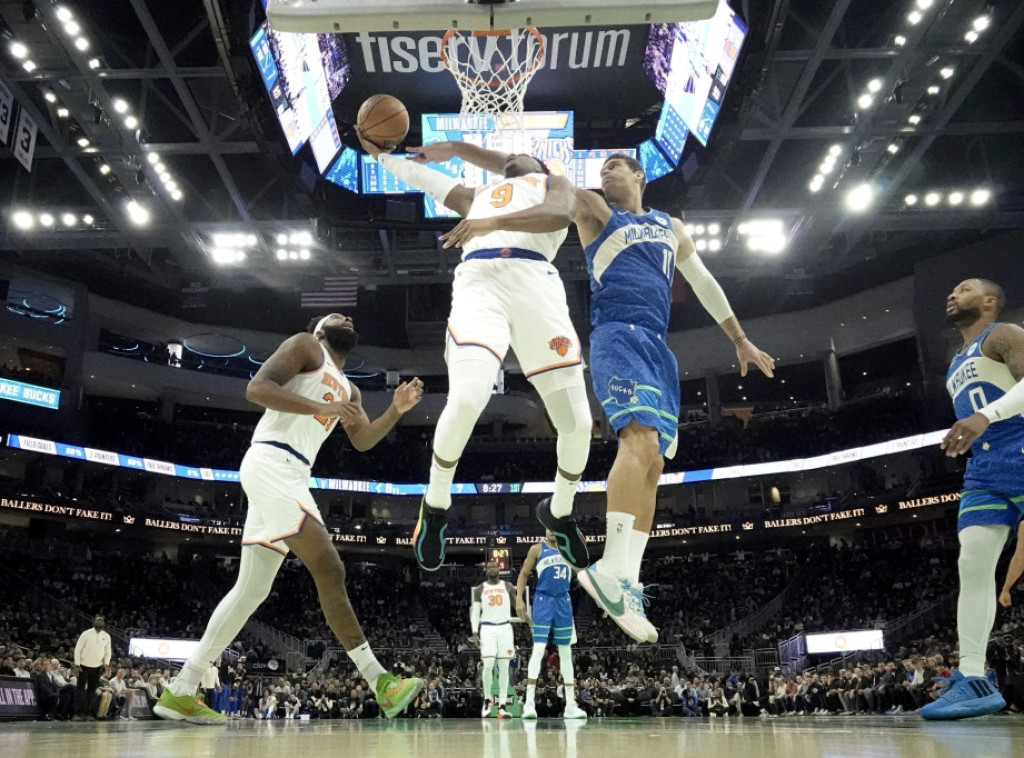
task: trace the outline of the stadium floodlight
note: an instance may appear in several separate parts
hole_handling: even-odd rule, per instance
[[[941,200],[941,194],[937,192],[933,191],[926,194],[924,198],[924,201],[927,206],[932,207],[936,206]]]
[[[23,230],[28,230],[32,228],[34,224],[34,219],[31,213],[25,210],[17,210],[12,215],[12,221],[17,228]]]
[[[918,201],[918,198],[916,194],[909,194],[905,196],[904,203],[909,207],[916,205]]]
[[[971,193],[970,202],[973,206],[980,206],[988,203],[991,197],[991,190],[984,188],[980,188],[975,190]]]
[[[958,191],[954,191],[949,194],[947,199],[949,204],[952,206],[959,206],[963,202],[964,198],[963,192]]]
[[[857,100],[857,105],[859,109],[864,110],[868,109],[872,106],[874,102],[874,98],[869,94],[866,93],[859,96]]]
[[[845,198],[846,207],[851,211],[857,213],[866,211],[870,206],[874,199],[874,189],[869,183],[861,183],[848,191]]]

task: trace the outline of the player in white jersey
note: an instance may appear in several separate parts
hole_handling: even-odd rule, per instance
[[[589,563],[586,546],[572,516],[573,497],[588,458],[593,420],[585,389],[580,343],[570,318],[563,285],[551,262],[566,234],[567,222],[551,229],[514,229],[481,235],[463,250],[463,262],[456,268],[446,346],[450,394],[435,431],[429,481],[412,541],[419,566],[436,571],[444,561],[446,518],[456,466],[478,419],[490,399],[495,377],[510,346],[514,349],[524,373],[540,394],[557,433],[557,468],[552,497],[540,501],[537,518],[556,535],[560,551],[573,566],[584,569]],[[468,188],[449,176],[409,160],[398,159],[364,140],[362,146],[395,176],[424,191],[465,218],[489,219],[544,203],[555,206],[571,202],[571,192],[550,189],[546,167],[529,155],[502,155],[501,180],[481,188]],[[453,156],[461,143],[442,143],[453,145]]]
[[[359,340],[351,319],[336,313],[311,322],[309,331],[291,336],[267,360],[247,385],[246,398],[266,409],[254,433],[251,446],[241,463],[241,483],[250,503],[243,534],[239,573],[234,588],[222,599],[212,615],[202,639],[176,679],[164,691],[153,712],[163,718],[201,724],[223,724],[227,719],[194,697],[208,667],[229,644],[268,595],[281,564],[291,550],[312,573],[326,619],[359,670],[374,689],[381,708],[389,718],[398,715],[423,687],[423,679],[401,679],[384,671],[370,649],[348,597],[345,584],[345,570],[309,490],[310,468],[322,443],[339,422],[356,449],[364,452],[378,443],[422,397],[423,384],[415,378],[398,386],[389,409],[371,423],[362,407],[359,389],[349,383],[342,370],[348,354]]]
[[[515,654],[514,638],[511,621],[515,591],[510,583],[500,579],[498,563],[490,560],[485,567],[486,581],[474,587],[472,591],[471,618],[472,640],[479,648],[483,665],[482,678],[483,695],[484,699],[482,717],[489,716],[492,704],[490,695],[493,682],[493,671],[497,662],[499,677],[499,691],[497,699],[497,718],[509,715],[505,709],[509,679],[509,662]]]

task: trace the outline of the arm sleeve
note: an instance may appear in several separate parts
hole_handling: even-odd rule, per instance
[[[677,262],[677,267],[684,277],[690,284],[705,310],[720,324],[734,315],[726,297],[718,282],[707,269],[697,254],[693,253],[681,262]]]
[[[75,666],[81,666],[81,656],[84,645],[83,643],[84,637],[80,636],[76,644],[74,652],[74,657],[73,661]]]
[[[412,160],[398,158],[389,153],[381,153],[377,158],[378,162],[387,170],[401,180],[414,187],[429,194],[440,204],[444,204],[447,197],[454,188],[462,186],[458,180],[441,172],[410,161]]]
[[[473,634],[479,633],[481,615],[482,611],[482,604],[478,601],[474,600],[471,606],[471,616],[470,614],[471,627]]]
[[[109,635],[106,635],[104,642],[103,666],[109,666],[111,659],[112,655],[111,648],[111,641]]]
[[[979,411],[983,415],[991,422],[1001,421],[1015,416],[1024,412],[1024,380],[1019,381],[999,399],[987,405]]]

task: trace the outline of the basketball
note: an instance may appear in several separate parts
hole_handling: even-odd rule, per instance
[[[357,115],[356,128],[360,137],[384,149],[393,149],[404,139],[408,132],[410,123],[408,112],[402,102],[391,95],[377,94],[365,100],[360,107]]]

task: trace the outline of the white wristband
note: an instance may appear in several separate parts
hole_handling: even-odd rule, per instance
[[[990,422],[994,422],[1007,419],[1020,414],[1024,413],[1024,380],[1020,380],[999,399],[987,405],[978,411],[987,418]]]
[[[430,195],[438,202],[443,204],[450,192],[461,184],[458,180],[439,171],[431,169],[407,159],[398,158],[389,153],[380,153],[376,160],[391,173],[404,182]]]
[[[720,324],[734,315],[726,297],[718,282],[707,269],[698,255],[694,253],[676,265],[679,270],[690,284],[705,310],[713,317],[716,323]]]

